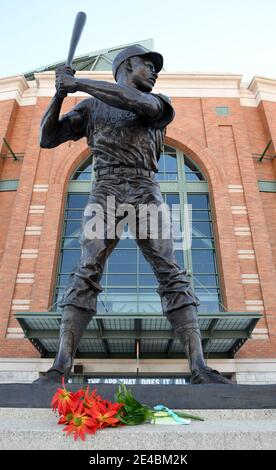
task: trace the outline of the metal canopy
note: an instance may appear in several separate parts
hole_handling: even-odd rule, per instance
[[[182,358],[186,357],[181,343],[174,336],[170,324],[164,316],[159,314],[150,315],[128,314],[123,315],[111,314],[98,314],[89,324],[80,343],[76,357],[83,358],[136,358],[138,349],[140,359],[159,358]],[[249,337],[262,315],[256,312],[242,313],[221,312],[212,314],[199,314],[198,318],[201,331],[205,356],[209,358],[233,358],[235,354]],[[17,312],[16,317],[22,328],[26,337],[30,340],[43,357],[54,357],[58,346],[59,331],[61,316],[60,312]]]

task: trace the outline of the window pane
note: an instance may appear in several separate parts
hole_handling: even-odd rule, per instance
[[[164,199],[166,203],[167,204],[171,207],[173,205],[179,205],[180,203],[180,199],[179,194],[165,194],[164,197],[165,195]]]
[[[120,275],[111,274],[107,274],[107,283],[108,285],[127,286],[135,286],[137,283],[137,276],[135,275],[130,274],[126,275],[118,274]]]
[[[108,287],[107,290],[107,295],[111,293],[113,294],[124,295],[128,296],[129,295],[137,294],[137,288],[126,288]]]
[[[175,250],[174,253],[177,263],[181,266],[179,267],[183,267],[184,265],[183,255],[183,251],[181,250]]]
[[[136,273],[137,267],[137,250],[123,250],[114,250],[108,260],[108,273]]]
[[[77,219],[81,220],[83,214],[83,210],[67,210],[65,216],[66,219]]]
[[[70,208],[83,208],[86,206],[88,199],[88,194],[86,193],[84,194],[69,194],[68,197],[67,207]]]
[[[137,249],[137,245],[135,239],[127,238],[125,239],[121,239],[118,243],[117,247],[121,249],[129,248],[133,248]]]
[[[165,170],[169,172],[177,172],[177,161],[175,157],[169,155],[163,154],[162,156],[164,160],[165,164]]]
[[[58,276],[58,283],[59,287],[63,287],[67,286],[67,285],[69,282],[70,274],[66,274],[68,275],[62,275]]]
[[[209,275],[193,274],[193,278],[195,287],[201,287],[208,286],[213,287],[217,286],[217,276],[213,275]]]
[[[210,212],[208,210],[204,211],[197,210],[193,210],[192,213],[192,219],[195,220],[209,220],[211,219]]]
[[[72,272],[78,263],[79,262],[80,254],[78,250],[64,250],[62,254],[61,261],[61,265],[60,272],[65,273],[67,273]]]
[[[213,250],[192,250],[192,252],[193,272],[198,273],[202,272],[203,273],[215,273],[216,271],[214,254]]]
[[[78,180],[80,181],[85,180],[89,180],[91,179],[92,165],[92,159],[93,159],[92,155],[88,157],[85,162],[82,163],[77,169],[73,175],[71,179],[74,180]]]
[[[157,286],[157,281],[154,275],[152,273],[151,275],[147,274],[143,274],[139,275],[139,285],[144,286]]]
[[[212,236],[211,225],[210,223],[206,222],[193,222],[192,227],[192,231],[193,237],[210,237]]]
[[[215,313],[220,311],[224,309],[220,303],[220,300],[218,292],[216,289],[207,289],[207,291],[203,289],[196,289],[195,292],[199,299],[201,304],[199,307],[199,312],[204,313]]]
[[[192,238],[192,248],[210,248],[208,249],[214,248],[214,240],[211,238],[194,238],[196,237]]]
[[[79,236],[80,230],[80,222],[76,222],[78,221],[74,222],[66,222],[64,228],[65,232],[64,233],[65,236],[72,236],[76,237]]]
[[[177,180],[177,161],[175,157],[170,155],[165,154],[161,154],[160,158],[158,162],[159,171],[156,176],[156,179],[160,181],[168,181]]]
[[[139,272],[145,274],[152,274],[152,269],[150,265],[146,260],[141,252],[139,252]]]
[[[65,248],[69,248],[73,249],[74,248],[79,250],[80,252],[80,247],[79,238],[63,238],[62,247]]]
[[[203,181],[204,179],[204,177],[200,171],[192,161],[190,161],[186,156],[185,159],[185,170],[186,180],[189,181]]]
[[[191,204],[193,209],[207,209],[209,208],[208,201],[208,194],[188,194],[188,204]]]

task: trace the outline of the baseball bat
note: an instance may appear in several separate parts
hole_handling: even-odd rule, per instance
[[[86,14],[83,12],[78,12],[76,16],[71,38],[68,54],[68,56],[65,65],[69,67],[72,67],[72,63],[75,52],[81,35],[86,21]]]

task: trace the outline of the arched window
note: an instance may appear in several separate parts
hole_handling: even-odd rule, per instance
[[[180,211],[175,210],[177,218],[180,213],[180,223],[184,230],[184,237],[175,244],[175,252],[178,263],[186,268],[194,289],[201,301],[200,312],[213,313],[223,310],[220,300],[220,292],[210,205],[207,183],[201,171],[191,159],[182,152],[165,144],[159,162],[159,172],[157,176],[166,203],[173,209],[180,207]],[[104,290],[99,297],[98,304],[98,311],[102,314],[106,313],[152,314],[161,314],[161,306],[159,297],[156,291],[157,283],[149,265],[136,245],[135,240],[125,239],[120,241],[116,248],[109,258],[101,282]],[[66,205],[55,296],[55,302],[60,300],[63,290],[67,283],[69,275],[78,262],[80,255],[80,246],[78,240],[82,213],[87,201],[93,175],[92,155],[80,165],[72,176],[69,185]],[[192,214],[192,246],[185,247],[185,234],[189,224],[185,223],[187,211],[187,206]]]

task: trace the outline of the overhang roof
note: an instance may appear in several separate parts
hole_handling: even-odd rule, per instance
[[[159,314],[150,315],[146,314],[127,314],[123,315],[111,314],[98,314],[89,324],[79,345],[77,357],[86,358],[136,358],[138,349],[140,359],[155,358],[179,358],[186,357],[181,343],[174,336],[170,324],[164,316]],[[258,312],[244,312],[238,313],[220,312],[212,314],[199,314],[198,318],[202,336],[204,353],[207,358],[231,358],[250,336],[256,324],[262,316]],[[26,337],[30,340],[43,357],[54,357],[57,351],[61,316],[60,312],[17,312],[16,317],[22,328]]]

